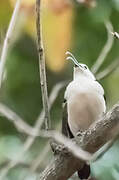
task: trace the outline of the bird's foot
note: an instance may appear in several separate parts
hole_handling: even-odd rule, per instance
[[[79,130],[76,135],[77,136],[79,137],[85,134],[85,131],[81,130]]]

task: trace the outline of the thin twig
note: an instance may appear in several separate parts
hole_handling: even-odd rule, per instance
[[[22,133],[29,134],[29,133],[34,134],[33,131],[34,133],[34,129],[29,125],[19,116],[9,108],[5,105],[1,103],[0,104],[0,115],[4,116],[15,125],[16,129],[18,129],[18,131]]]
[[[37,45],[39,60],[40,76],[41,89],[42,93],[43,108],[45,112],[45,119],[44,117],[45,123],[45,127],[47,131],[50,127],[50,115],[49,110],[47,90],[46,75],[45,62],[45,58],[43,44],[41,30],[41,16],[40,18],[41,12],[41,0],[36,0],[36,20],[37,36]]]
[[[64,145],[65,148],[69,148],[67,149],[74,154],[74,155],[80,159],[84,160],[85,161],[90,161],[92,159],[92,155],[86,151],[82,150],[77,144],[76,146],[76,143],[71,140],[72,139],[67,138],[61,134],[55,131],[50,131],[52,130],[46,131],[47,130],[42,130],[35,136],[39,137],[48,138],[52,138],[56,141]],[[4,180],[2,179],[5,178],[9,170],[15,166],[19,163],[19,158],[20,160],[23,156],[23,150],[21,153],[19,153],[18,159],[14,160],[16,161],[10,161],[8,165],[5,168],[1,169],[0,176],[0,180]]]
[[[23,130],[25,126],[25,129],[24,134],[25,132],[28,136],[29,135],[25,142],[23,146],[23,149],[19,155],[17,160],[13,161],[10,161],[6,167],[1,170],[0,176],[0,180],[2,180],[7,174],[9,170],[13,168],[18,164],[19,164],[20,161],[19,161],[24,155],[32,145],[34,143],[35,139],[37,136],[38,132],[40,129],[42,125],[44,118],[44,114],[45,116],[43,109],[41,113],[38,117],[38,119],[37,119],[34,127],[32,131],[32,128],[29,132],[27,131],[26,130],[26,125],[22,127],[22,131],[23,131]],[[59,92],[66,84],[65,80],[64,82],[57,83],[53,88],[49,97],[49,108],[50,110],[54,102],[57,97]],[[13,119],[12,118],[13,122],[12,120],[13,123],[15,121],[17,123],[17,127],[19,128],[19,121],[16,121],[17,120],[13,118],[16,118],[16,116],[12,116]],[[8,114],[6,111],[3,115],[6,116],[6,112]],[[25,123],[22,119],[22,123],[21,124]],[[10,114],[14,114],[14,112],[10,113]],[[19,118],[21,122],[21,118],[19,116]],[[10,117],[8,117],[8,118],[12,117],[9,115]],[[19,129],[17,130],[21,130],[21,129]]]
[[[69,83],[67,81],[63,81],[61,82],[60,82],[55,85],[54,86],[52,89],[52,90],[49,96],[49,110],[50,110],[53,104],[58,96],[59,91],[65,86],[67,86],[65,85]],[[44,117],[44,112],[42,109],[42,111],[38,117],[35,124],[35,128],[40,129],[43,123]]]
[[[98,73],[97,72],[96,79],[99,80],[106,78],[108,76],[113,72],[119,67],[119,59],[115,60],[107,67],[107,68],[102,71]]]
[[[57,83],[53,88],[50,94],[49,99],[49,110],[51,109],[54,102],[57,97],[60,90],[65,86],[67,82],[66,81],[62,81],[64,82]],[[36,121],[36,122],[34,126],[34,130],[36,134],[38,134],[36,133],[40,130],[44,120],[44,111],[42,110]],[[28,150],[32,145],[35,140],[36,137],[34,136],[28,136],[28,137],[25,143],[24,142],[24,146],[25,152],[28,151]]]
[[[38,157],[35,158],[32,163],[30,167],[31,171],[35,172],[41,163],[42,164],[43,161],[45,161],[43,160],[47,158],[47,155],[51,149],[49,142],[47,142],[47,143],[40,154],[39,153]],[[61,123],[60,122],[62,121],[59,121],[59,122],[55,129],[58,130],[60,127]]]
[[[7,54],[10,46],[11,36],[12,38],[14,28],[16,23],[17,18],[20,6],[20,4],[21,0],[17,0],[13,13],[8,29],[6,35],[4,42],[2,51],[0,61],[0,88],[2,83],[3,77],[3,75],[5,70],[5,66]]]
[[[80,142],[84,143],[84,147],[86,142],[88,144],[87,149],[84,149],[92,153],[93,152],[97,150],[102,145],[107,141],[108,141],[118,133],[119,125],[119,105],[117,104],[100,120],[96,122],[85,132],[84,133],[85,139],[83,136],[83,138]],[[63,150],[65,150],[65,147],[68,148],[69,152],[71,152],[77,157],[85,161],[91,160],[93,157],[91,154],[85,151],[84,151],[75,144],[75,142],[74,142],[69,139],[65,137],[61,134],[56,132],[57,131],[48,131],[42,130],[35,136],[39,136],[47,138],[52,138],[56,141],[62,144],[64,144]],[[5,177],[9,170],[15,166],[19,161],[19,159],[20,158],[23,157],[23,152],[19,154],[19,158],[17,159],[16,161],[12,161],[9,163],[7,167],[3,168],[1,171],[0,178],[1,180]],[[99,145],[93,147],[91,143],[96,143]],[[102,135],[102,131],[105,138],[100,138],[101,134]],[[92,136],[89,135],[92,134]],[[98,143],[97,141],[98,138]]]
[[[88,152],[83,150],[73,141],[60,133],[56,131],[50,131],[52,130],[46,131],[42,130],[38,133],[38,137],[39,136],[46,138],[53,138],[55,141],[64,145],[64,150],[66,147],[69,151],[70,152],[75,156],[80,159],[84,161],[90,161],[92,158],[93,157],[92,154],[91,154]]]
[[[105,26],[107,30],[107,34],[108,38],[107,36],[107,41],[102,50],[97,60],[96,61],[96,62],[92,67],[91,69],[94,74],[96,74],[99,69],[103,63],[110,50],[112,47],[114,39],[112,35],[111,34],[112,30],[113,32],[113,27],[111,23],[111,21],[110,23],[109,21],[105,23]]]

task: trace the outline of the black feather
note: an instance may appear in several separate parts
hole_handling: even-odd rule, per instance
[[[74,138],[74,137],[69,127],[68,123],[68,119],[67,106],[67,102],[64,98],[63,108],[63,112],[62,125],[62,134],[71,139]],[[90,175],[90,166],[86,164],[84,164],[83,168],[78,171],[78,175],[80,179],[87,179]]]

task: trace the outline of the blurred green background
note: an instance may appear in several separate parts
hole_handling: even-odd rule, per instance
[[[55,85],[59,82],[72,79],[73,64],[69,62],[66,62],[65,51],[70,50],[80,62],[87,64],[91,68],[95,62],[107,40],[107,33],[104,22],[110,21],[114,27],[114,31],[119,31],[119,0],[98,0],[92,4],[92,1],[85,1],[81,4],[72,1],[72,3],[64,0],[51,0],[42,0],[42,13],[43,35],[45,49],[47,74],[48,89],[48,93],[50,93]],[[0,101],[5,104],[14,111],[28,123],[33,126],[42,108],[42,102],[40,84],[38,58],[36,44],[35,12],[35,0],[22,0],[19,14],[12,38],[11,46],[8,53],[7,58],[5,77],[0,93]],[[6,164],[8,160],[16,158],[21,149],[26,138],[26,135],[19,133],[11,122],[9,122],[6,118],[1,116],[0,119],[0,168],[3,168]],[[22,160],[24,165],[20,165],[9,171],[8,176],[4,179],[12,179],[10,180],[22,179],[30,173],[29,169],[32,165],[37,156],[42,155],[47,142],[47,141],[41,138],[37,138],[35,142],[28,152]],[[108,109],[119,100],[119,68],[117,68],[111,75],[100,81],[104,88],[107,101],[107,105]],[[15,0],[0,0],[0,53],[2,50],[3,42],[13,10],[15,4]],[[60,127],[61,123],[63,95],[65,89],[63,88],[60,92],[51,110],[52,128]],[[119,40],[115,39],[112,48],[100,69],[100,72],[116,59],[119,58]],[[119,176],[109,176],[107,179],[106,172],[97,172],[98,167],[98,163],[92,168],[93,174],[98,177],[98,174],[102,174],[103,178],[108,180],[119,179]],[[51,152],[47,153],[46,154],[45,158],[39,166],[40,171],[44,169],[52,157]],[[35,172],[31,173],[28,179],[35,179]],[[109,158],[112,152],[107,154]],[[119,166],[116,172],[118,174]]]

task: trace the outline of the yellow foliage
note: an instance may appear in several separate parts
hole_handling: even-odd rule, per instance
[[[71,32],[72,18],[72,10],[71,6],[61,5],[60,6],[59,0],[53,0],[52,1],[52,3],[51,4],[51,0],[44,0],[48,2],[44,4],[48,6],[43,6],[42,16],[43,32],[43,36],[45,48],[46,56],[47,60],[47,64],[50,69],[57,72],[58,71],[62,70],[65,64],[65,53],[70,47]],[[52,8],[51,5],[54,1],[55,1],[58,3],[57,5],[53,4]],[[50,5],[47,3],[50,1]],[[62,4],[62,0],[60,1]]]
[[[24,29],[25,27],[25,32],[29,34],[31,37],[36,39],[36,27],[35,16],[34,15],[30,15],[28,16]]]
[[[8,26],[9,21],[11,16],[12,10],[12,8],[11,8],[9,0],[0,0],[0,31],[1,31],[3,27],[3,29],[7,26]]]
[[[65,53],[70,47],[71,32],[72,26],[71,28],[72,22],[72,13],[73,15],[71,3],[69,5],[68,1],[60,0],[42,0],[42,15],[43,37],[46,55],[46,60],[47,66],[53,71],[57,71],[55,72],[62,70],[65,64]],[[25,30],[30,36],[35,37],[36,35],[35,13],[35,1],[33,0],[26,0],[22,1],[22,10],[24,10],[24,14],[27,18],[26,19]],[[15,0],[11,0],[12,3]]]
[[[35,2],[35,0],[22,0],[22,5],[29,6],[30,4],[30,6],[34,4]],[[16,0],[10,0],[13,6],[16,2]]]

